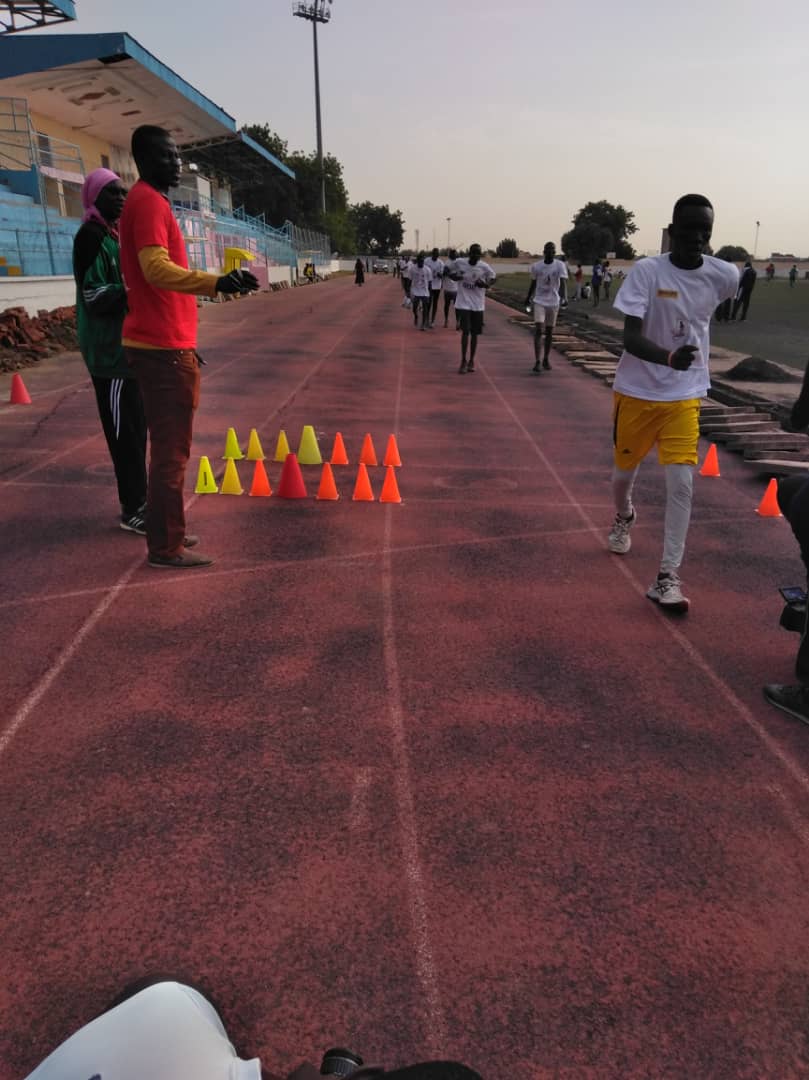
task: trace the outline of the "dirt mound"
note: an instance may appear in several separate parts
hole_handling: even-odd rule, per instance
[[[75,306],[57,308],[51,311],[40,310],[35,318],[30,317],[23,307],[10,308],[0,313],[0,371],[12,371],[31,366],[39,360],[52,354],[67,351],[75,351],[78,347]]]
[[[802,377],[799,372],[776,363],[756,356],[748,356],[724,373],[724,378],[742,381],[755,381],[775,383],[780,382],[800,382]]]

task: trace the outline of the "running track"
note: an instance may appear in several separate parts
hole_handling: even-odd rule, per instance
[[[529,336],[491,303],[474,376],[457,377],[458,334],[414,332],[395,281],[371,277],[361,291],[346,280],[204,309],[200,347],[207,360],[189,480],[190,521],[217,562],[210,570],[176,573],[146,569],[142,541],[115,528],[117,503],[91,389],[79,361],[48,361],[24,373],[33,407],[0,406],[0,644],[4,685],[0,753],[0,1080],[19,1078],[130,980],[150,971],[181,972],[214,988],[235,1042],[279,1073],[341,1041],[390,1066],[427,1056],[457,1056],[491,1078],[668,1077],[795,1077],[809,1074],[809,730],[774,711],[760,697],[763,682],[790,679],[796,639],[778,629],[778,585],[801,580],[798,555],[786,522],[756,517],[763,486],[723,454],[721,480],[699,479],[684,579],[694,607],[686,619],[667,618],[642,595],[656,572],[662,530],[663,476],[651,460],[642,472],[631,555],[609,556],[610,391],[557,356],[550,376],[532,377]],[[339,504],[192,495],[201,453],[221,472],[225,430],[257,428],[270,458],[281,426],[295,448],[303,423],[315,425],[325,454],[340,429],[354,462],[366,430],[381,454],[390,431],[400,439],[402,506],[352,503],[355,467],[337,469]],[[319,470],[304,470],[313,495]],[[273,487],[281,467],[267,461]]]

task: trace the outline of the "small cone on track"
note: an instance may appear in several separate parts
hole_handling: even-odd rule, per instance
[[[323,465],[318,493],[315,499],[322,500],[328,500],[335,501],[339,499],[339,492],[337,491],[332,469],[330,463],[326,462]]]
[[[304,425],[302,432],[297,454],[298,464],[311,465],[322,464],[322,457],[314,430],[313,425]]]
[[[702,466],[699,471],[699,475],[709,477],[720,477],[720,473],[716,444],[711,444],[709,448]]]
[[[249,492],[249,496],[270,497],[272,493],[265,467],[262,460],[256,460],[251,488]]]
[[[15,372],[13,375],[11,385],[9,403],[15,405],[30,405],[32,402],[24,383],[19,373]]]
[[[228,459],[227,462],[220,492],[221,494],[232,495],[239,495],[243,494],[243,489],[241,485],[234,459]]]
[[[387,467],[386,474],[381,494],[379,499],[380,503],[401,503],[402,501],[398,486],[394,467],[391,465]]]
[[[772,478],[769,483],[762,499],[756,511],[760,516],[769,517],[782,517],[782,515],[777,500],[777,482],[775,478]]]
[[[275,462],[285,462],[287,457],[290,453],[290,449],[285,431],[282,429],[279,434],[274,457]]]
[[[389,437],[383,462],[383,466],[390,466],[399,467],[402,465],[395,435],[391,434]]]
[[[252,428],[250,433],[247,454],[247,459],[253,461],[263,461],[265,457],[256,429]]]
[[[367,466],[376,466],[378,463],[371,435],[367,433],[364,438],[360,455],[359,462]]]
[[[348,465],[349,463],[342,435],[340,432],[336,432],[334,443],[330,460],[330,464],[335,465]]]
[[[217,485],[207,456],[202,456],[200,460],[197,483],[195,489],[195,494],[212,493],[217,493],[219,489]]]
[[[302,473],[295,454],[289,453],[284,463],[276,495],[280,498],[291,499],[308,498]]]
[[[365,463],[360,462],[353,495],[353,501],[375,501],[367,470]]]
[[[233,460],[242,459],[244,455],[240,448],[234,427],[229,427],[227,434],[225,451],[223,455],[223,460]]]

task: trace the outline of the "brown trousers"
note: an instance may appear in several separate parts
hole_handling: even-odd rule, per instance
[[[181,553],[186,532],[184,505],[184,481],[191,448],[194,412],[199,403],[200,379],[198,360],[194,350],[165,350],[128,348],[124,349],[127,361],[134,371],[140,388],[150,441],[150,451],[146,519],[147,543],[150,555],[170,557]]]

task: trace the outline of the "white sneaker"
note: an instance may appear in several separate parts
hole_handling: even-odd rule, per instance
[[[689,599],[682,594],[680,579],[677,574],[672,572],[665,573],[661,572],[652,586],[648,590],[645,596],[671,611],[686,612],[689,608]]]
[[[637,519],[637,511],[633,508],[631,517],[627,518],[617,513],[612,528],[608,536],[608,545],[610,552],[618,554],[625,554],[630,551],[631,545],[630,531]]]

